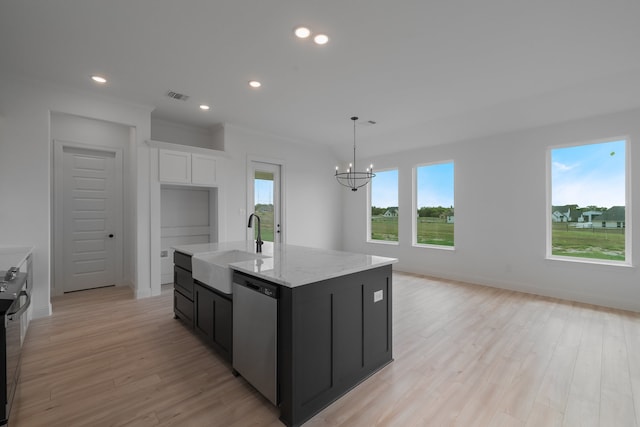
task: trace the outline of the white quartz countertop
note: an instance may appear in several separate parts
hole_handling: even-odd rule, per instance
[[[12,267],[20,267],[32,252],[34,247],[22,246],[4,246],[0,245],[0,270],[5,271]]]
[[[396,263],[397,259],[372,255],[290,245],[276,244],[266,241],[262,248],[262,254],[265,258],[260,259],[230,263],[230,268],[288,287],[296,287],[375,268]],[[235,242],[183,245],[172,247],[177,251],[194,256],[209,254],[233,250],[240,250],[255,253],[255,242],[243,242]]]

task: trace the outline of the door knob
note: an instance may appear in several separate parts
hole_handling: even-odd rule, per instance
[[[114,233],[113,235],[112,233],[107,236],[110,238],[114,238]]]

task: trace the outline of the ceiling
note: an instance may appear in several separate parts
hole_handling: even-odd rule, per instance
[[[640,2],[629,0],[520,1],[516,0],[450,1],[401,0],[108,0],[3,0],[0,4],[0,73],[34,79],[154,107],[152,117],[205,128],[221,123],[229,123],[305,143],[326,145],[340,154],[352,148],[352,114],[378,123],[358,128],[358,151],[372,155],[494,134],[627,109],[640,106]],[[294,37],[292,29],[300,24],[329,35],[330,42],[323,47]],[[105,86],[96,86],[88,76],[101,73],[109,80]],[[187,103],[165,96],[169,90],[189,95]],[[248,80],[259,79],[263,85],[258,91],[248,88]],[[212,105],[207,113],[197,107],[203,102]]]

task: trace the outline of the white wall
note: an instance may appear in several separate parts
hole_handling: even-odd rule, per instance
[[[12,202],[10,209],[4,208],[0,211],[0,243],[4,245],[34,245],[34,290],[33,295],[34,317],[50,315],[51,249],[51,235],[50,224],[52,200],[52,142],[50,120],[52,111],[117,123],[134,128],[130,133],[133,137],[130,153],[131,181],[127,183],[134,190],[136,203],[127,214],[135,216],[137,225],[130,246],[134,246],[136,267],[134,281],[137,293],[141,295],[150,293],[149,222],[149,207],[148,186],[149,180],[148,147],[142,142],[150,138],[150,108],[124,104],[113,99],[93,96],[83,92],[70,91],[33,81],[24,81],[14,77],[2,76],[0,80],[0,145],[0,197],[5,207],[8,200]]]
[[[558,125],[456,143],[430,147],[369,159],[378,170],[399,167],[399,245],[366,243],[366,192],[343,195],[343,246],[347,250],[400,258],[396,270],[453,279],[602,305],[640,311],[640,275],[637,268],[640,258],[640,208],[631,211],[632,241],[636,246],[632,258],[633,267],[598,265],[545,259],[547,207],[546,202],[546,159],[548,146],[625,136],[630,138],[629,151],[632,175],[640,171],[640,151],[636,147],[640,137],[640,109],[616,114],[570,122]],[[411,211],[412,207],[412,168],[417,164],[451,159],[455,161],[455,251],[412,247]],[[640,204],[640,186],[636,185],[631,188],[632,203]],[[425,141],[429,138],[429,129],[424,129]]]
[[[312,246],[322,248],[337,249],[341,248],[342,212],[340,204],[342,187],[337,184],[334,177],[336,158],[325,149],[292,142],[276,137],[258,133],[230,125],[225,125],[225,150],[229,158],[225,163],[225,173],[227,186],[225,190],[227,218],[226,241],[245,240],[248,214],[246,210],[247,204],[247,169],[248,159],[268,161],[272,159],[284,163],[283,184],[285,218],[282,222],[282,230],[285,244]]]
[[[151,121],[151,139],[159,141],[217,150],[224,150],[223,142],[217,136],[221,126],[215,126],[210,129],[205,129],[176,123],[161,119],[153,118]]]

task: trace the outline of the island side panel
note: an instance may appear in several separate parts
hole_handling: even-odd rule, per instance
[[[392,360],[391,311],[392,267],[389,265],[307,285],[291,288],[282,287],[280,303],[280,356],[279,375],[281,419],[285,424],[296,426],[307,420],[373,373]],[[374,301],[375,292],[378,296],[379,301]]]

